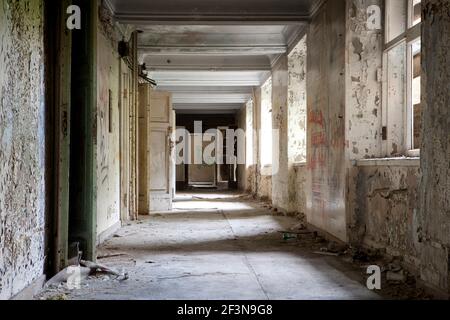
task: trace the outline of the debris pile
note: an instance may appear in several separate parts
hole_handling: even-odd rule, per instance
[[[356,248],[346,244],[334,241],[329,241],[314,231],[310,231],[305,223],[301,222],[288,230],[279,232],[282,236],[283,241],[291,244],[295,244],[312,252],[318,255],[340,258],[347,263],[358,266],[361,271],[361,282],[365,284],[367,277],[367,270],[369,266],[375,265],[380,267],[382,274],[382,290],[377,293],[388,298],[407,300],[405,299],[414,299],[421,300],[432,299],[433,297],[417,285],[415,276],[409,273],[403,266],[402,261],[398,258],[389,256],[383,249],[374,249],[359,247]]]
[[[46,283],[46,288],[50,288],[59,287],[64,284],[69,284],[70,287],[70,281],[74,281],[78,283],[91,277],[98,277],[102,276],[106,279],[110,279],[109,276],[114,276],[115,278],[113,280],[123,281],[128,279],[128,274],[124,272],[119,272],[102,264],[96,263],[90,261],[80,260],[78,265],[69,266],[64,269],[57,274]]]

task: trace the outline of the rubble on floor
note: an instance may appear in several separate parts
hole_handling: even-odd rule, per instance
[[[226,257],[236,262],[242,258],[249,264],[247,250],[251,250],[252,262],[259,266],[259,271],[252,275],[258,279],[267,266],[259,263],[270,258],[263,254],[265,250],[288,261],[295,261],[295,265],[283,266],[289,270],[296,270],[298,263],[293,256],[299,254],[301,261],[315,261],[314,268],[310,270],[306,262],[306,273],[294,276],[295,281],[302,281],[310,284],[311,279],[301,278],[325,270],[335,275],[344,274],[357,284],[352,290],[357,290],[360,297],[381,297],[389,299],[427,299],[432,298],[416,285],[413,276],[407,273],[400,260],[385,257],[382,251],[351,247],[334,241],[328,241],[317,232],[308,229],[304,220],[297,220],[291,217],[280,217],[257,200],[245,200],[238,206],[239,210],[230,210],[230,202],[235,202],[236,198],[220,198],[220,205],[226,207],[222,210],[199,212],[191,209],[183,213],[174,212],[161,216],[154,215],[127,224],[116,233],[120,238],[112,237],[98,249],[98,259],[103,265],[111,267],[122,274],[129,273],[130,277],[128,281],[120,281],[116,275],[101,274],[90,275],[81,283],[82,290],[71,290],[63,283],[48,288],[35,298],[56,300],[75,299],[82,299],[86,297],[115,298],[166,298],[168,293],[178,297],[199,297],[187,283],[194,287],[208,284],[211,278],[217,279],[226,278],[226,284],[233,281],[235,269],[229,270],[220,262]],[[275,281],[261,293],[266,295],[268,290],[279,290],[288,297],[311,297],[310,289],[300,293],[295,289],[287,294],[276,285],[283,281],[288,284],[293,282],[286,278],[287,272],[279,280],[271,273],[265,275],[265,281]],[[380,266],[382,273],[382,290],[371,293],[366,288],[367,268],[372,265]],[[246,292],[235,292],[233,285],[228,293],[212,291],[216,297],[238,298]],[[260,283],[258,280],[255,288],[246,293],[252,298],[254,292],[259,299],[264,297],[258,295]],[[266,226],[258,223],[262,221],[273,221]],[[246,273],[241,272],[238,276],[247,279]],[[204,270],[202,266],[211,264],[210,269]],[[204,235],[204,239],[198,243],[198,236]],[[340,295],[332,294],[326,297],[343,297]],[[211,207],[217,207],[215,202],[207,204]],[[247,287],[254,282],[250,276]],[[174,283],[178,286],[178,290],[172,290]],[[195,208],[199,200],[192,200]],[[181,282],[173,282],[180,278],[186,279]],[[326,283],[332,287],[335,280]],[[192,269],[185,269],[194,267],[195,273],[190,273]],[[183,207],[187,204],[181,203],[177,207]],[[249,272],[254,272],[253,265]],[[275,221],[288,222],[280,224]],[[213,286],[208,290],[214,290]]]
[[[279,232],[282,236],[283,241],[288,242],[292,245],[293,240],[302,248],[307,248],[315,254],[325,256],[334,257],[338,257],[350,264],[355,265],[361,270],[361,283],[365,283],[367,279],[367,266],[374,265],[380,266],[382,273],[382,288],[379,293],[384,297],[388,299],[398,299],[405,300],[409,299],[424,300],[433,299],[433,296],[417,285],[415,277],[402,267],[400,261],[390,257],[386,257],[381,250],[361,248],[354,248],[345,244],[327,240],[315,231],[308,230],[305,216],[302,214],[297,215],[299,222],[289,230],[280,230]],[[259,203],[262,209],[270,210],[275,217],[281,213],[268,202]]]
[[[80,260],[78,265],[72,265],[65,268],[49,280],[45,285],[43,291],[38,294],[34,299],[41,300],[69,300],[68,296],[76,290],[82,287],[89,287],[89,285],[99,281],[103,282],[108,281],[115,281],[120,282],[128,279],[128,273],[123,271],[118,271],[103,264],[91,262],[91,261]],[[99,255],[98,260],[111,259],[124,256],[127,254],[120,253],[114,254],[107,253]]]

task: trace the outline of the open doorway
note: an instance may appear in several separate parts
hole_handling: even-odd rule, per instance
[[[177,180],[176,184],[177,190],[182,193],[187,191],[228,190],[237,188],[237,177],[235,173],[235,166],[229,163],[227,147],[228,146],[227,135],[227,130],[232,129],[235,125],[236,118],[234,114],[211,114],[191,113],[185,110],[177,110],[176,118],[177,126],[180,133],[177,142],[178,157],[183,160],[177,164]]]
[[[70,124],[71,128],[70,141],[70,182],[69,205],[69,248],[75,248],[75,250],[69,250],[69,259],[80,250],[84,259],[95,260],[96,238],[96,201],[95,196],[96,174],[95,134],[94,130],[96,123],[95,113],[96,107],[96,52],[97,10],[95,2],[83,0],[72,1],[81,8],[81,20],[83,24],[81,30],[72,30],[72,53],[71,94],[71,119]]]
[[[47,255],[46,274],[50,276],[67,266],[69,260],[81,252],[84,259],[95,260],[96,234],[95,179],[95,164],[96,156],[94,150],[95,139],[93,127],[95,129],[96,83],[95,63],[96,57],[96,3],[85,0],[76,1],[45,2],[45,31],[46,73],[46,146],[47,218],[46,251]],[[70,4],[77,4],[81,9],[82,28],[78,30],[67,30],[65,19],[67,8]]]

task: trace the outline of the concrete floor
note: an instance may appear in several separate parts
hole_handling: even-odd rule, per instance
[[[295,218],[276,216],[256,202],[230,193],[219,194],[203,193],[198,195],[188,194],[179,194],[173,212],[156,214],[125,226],[112,238],[99,248],[99,256],[109,256],[98,261],[104,264],[129,273],[129,279],[124,281],[111,280],[107,277],[91,279],[84,282],[81,289],[65,292],[68,299],[210,299],[230,300],[252,299],[263,300],[292,299],[379,299],[378,295],[368,290],[361,282],[361,271],[337,258],[319,255],[299,245],[297,240],[285,241],[279,231],[287,230],[299,222]]]

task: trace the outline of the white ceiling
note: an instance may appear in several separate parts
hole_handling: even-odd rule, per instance
[[[237,88],[260,86],[270,75],[270,71],[195,71],[173,70],[168,71],[158,71],[150,72],[150,76],[157,81],[158,86],[173,87],[197,87],[197,92],[199,91],[198,87],[202,87],[201,90],[208,91],[210,86],[225,86]]]
[[[119,20],[125,23],[151,23],[169,21],[180,22],[180,20],[205,21],[234,21],[238,20],[257,21],[277,20],[294,21],[304,20],[308,18],[314,10],[317,5],[318,0],[169,0],[106,0],[114,11]]]
[[[289,52],[304,31],[312,11],[320,0],[156,0],[109,0],[111,6],[119,23],[131,25],[140,31],[138,48],[140,63],[145,62],[150,75],[158,84],[157,89],[172,92],[175,109],[180,113],[232,113],[241,108],[243,104],[251,98],[254,87],[261,85],[269,78],[272,65],[280,55]]]

